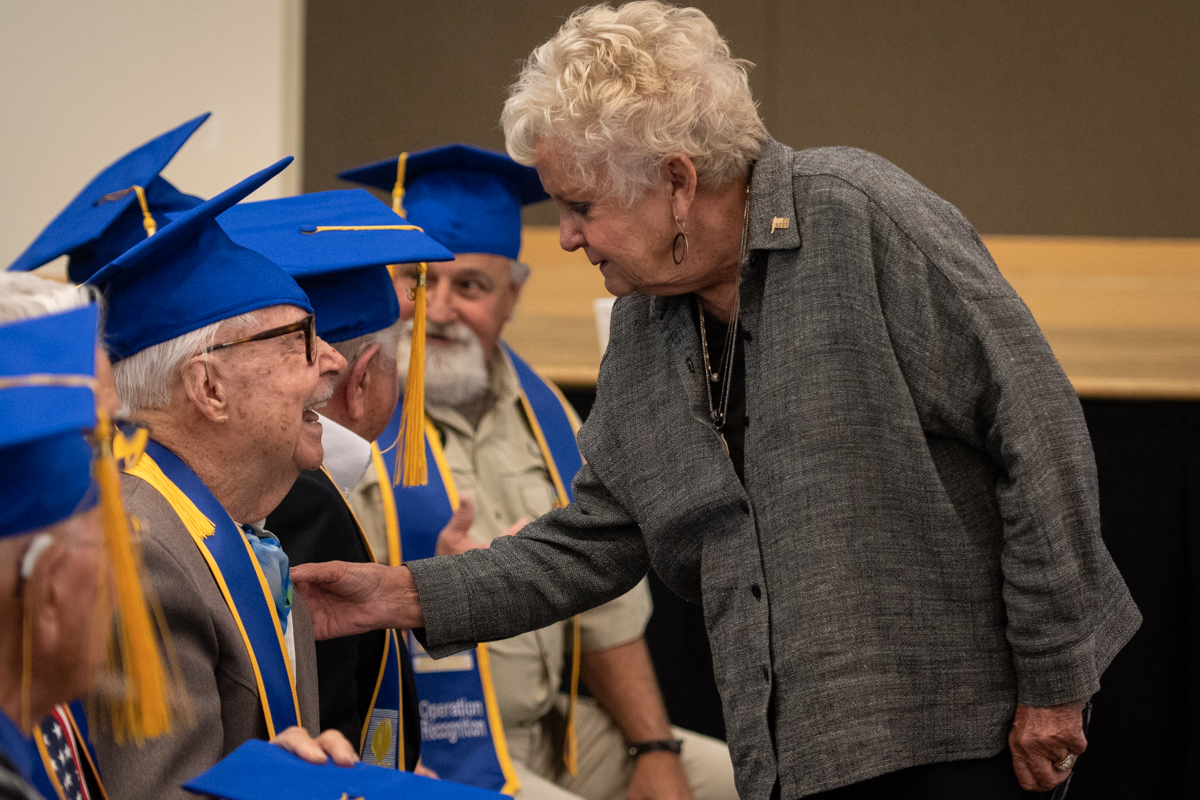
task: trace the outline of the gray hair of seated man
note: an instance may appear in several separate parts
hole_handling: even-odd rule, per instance
[[[183,366],[193,357],[215,344],[219,333],[227,337],[233,337],[254,326],[257,321],[256,315],[251,312],[216,322],[145,349],[114,364],[113,372],[119,398],[133,414],[143,411],[167,408],[170,404],[172,388],[176,379],[181,375]]]
[[[380,355],[384,361],[378,363],[389,364],[397,370],[398,354],[404,322],[398,320],[389,327],[351,339],[329,344],[345,358],[348,367],[336,378],[335,387],[347,375],[351,372],[357,361],[368,348],[374,344],[380,344]]]
[[[83,307],[100,300],[100,294],[94,287],[69,284],[24,272],[6,272],[0,272],[0,324],[9,323],[63,312]]]

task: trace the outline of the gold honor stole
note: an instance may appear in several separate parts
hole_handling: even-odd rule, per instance
[[[448,780],[512,794],[520,787],[509,756],[489,666],[487,644],[478,644],[474,651],[436,660],[429,658],[411,633],[408,640],[420,702],[423,763]],[[583,465],[574,437],[579,425],[578,418],[562,395],[505,345],[519,378],[521,403],[556,490],[560,507],[572,501],[569,481]],[[459,497],[435,427],[426,421],[426,458],[438,468],[430,470],[428,485],[409,487],[394,484],[394,475],[380,487],[392,486],[404,551],[409,558],[433,557],[437,536],[459,505]],[[577,774],[577,750],[574,721],[579,672],[579,617],[574,618],[571,700],[564,760],[572,774]],[[380,442],[395,443],[401,427],[402,403],[396,410]]]
[[[253,669],[269,739],[289,727],[301,724],[299,706],[290,659],[270,589],[250,546],[238,526],[204,484],[179,457],[151,439],[143,455],[125,469],[126,473],[144,480],[164,497],[181,520],[207,564],[240,632]]]
[[[384,649],[371,702],[365,715],[359,746],[360,759],[369,764],[400,770],[405,770],[404,717],[402,675],[400,659],[408,656],[399,652],[404,639],[403,631],[386,629]],[[343,503],[353,519],[363,545],[374,562],[398,567],[401,563],[399,528],[393,495],[385,490],[391,482],[377,444],[371,443],[372,464],[380,484],[388,548],[387,558],[383,561],[374,552],[350,504],[343,498]],[[337,486],[328,470],[321,468],[332,485]]]

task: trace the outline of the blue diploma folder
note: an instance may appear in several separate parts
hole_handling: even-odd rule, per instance
[[[251,740],[240,746],[209,770],[182,786],[190,792],[232,800],[374,800],[397,797],[406,800],[509,800],[505,795],[473,787],[417,776],[410,773],[360,763],[350,768],[339,767],[330,762],[324,765],[311,764],[275,746],[260,740]]]

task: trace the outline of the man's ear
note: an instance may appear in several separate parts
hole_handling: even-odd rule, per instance
[[[33,620],[34,652],[57,653],[63,648],[64,622],[67,614],[92,613],[76,607],[71,588],[62,580],[62,568],[68,555],[68,548],[56,540],[40,554],[28,581],[24,599],[33,607]]]
[[[194,407],[209,420],[216,423],[224,423],[229,417],[227,390],[217,371],[211,364],[207,355],[198,355],[189,360],[182,369],[182,381],[185,394]]]
[[[364,350],[350,369],[344,376],[341,382],[344,387],[346,413],[350,420],[356,422],[360,420],[367,413],[367,400],[371,386],[372,376],[371,363],[381,350],[380,343],[374,343]]]

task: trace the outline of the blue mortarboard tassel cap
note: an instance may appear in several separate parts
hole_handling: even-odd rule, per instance
[[[150,213],[160,227],[166,224],[166,213],[186,210],[199,204],[201,199],[183,193],[158,175],[209,115],[205,113],[135,149],[97,175],[43,231],[9,269],[20,271],[32,270],[62,255],[69,255],[68,276],[76,283],[84,282],[97,270],[147,236],[137,193],[129,189],[135,185],[143,188]]]
[[[421,226],[428,234],[455,253],[479,252],[518,258],[521,242],[521,207],[548,198],[535,169],[518,164],[507,155],[462,144],[452,144],[409,154],[404,173],[405,191],[403,204],[409,221]],[[393,189],[397,174],[398,157],[338,173],[342,179],[389,191]]]
[[[344,341],[386,328],[399,319],[400,309],[386,264],[451,260],[453,254],[363,189],[324,192],[237,205],[222,214],[217,221],[234,242],[267,256],[296,280],[308,296],[315,310],[318,335],[330,342]]]
[[[191,792],[231,800],[326,800],[392,798],[411,800],[503,800],[508,796],[478,788],[422,777],[406,772],[360,763],[348,768],[332,765],[312,765],[275,746],[259,740],[250,740],[240,746],[208,771],[184,784],[183,788]]]
[[[0,326],[0,537],[30,532],[60,521],[83,509],[91,482],[92,449],[82,433],[96,424],[94,384],[98,309],[94,304],[80,309]]]
[[[311,303],[295,281],[267,257],[232,242],[214,219],[283,170],[294,159],[287,157],[174,219],[159,232],[134,246],[93,275],[88,283],[100,287],[106,299],[108,345],[115,361],[212,323],[269,306],[293,305],[311,312]]]

